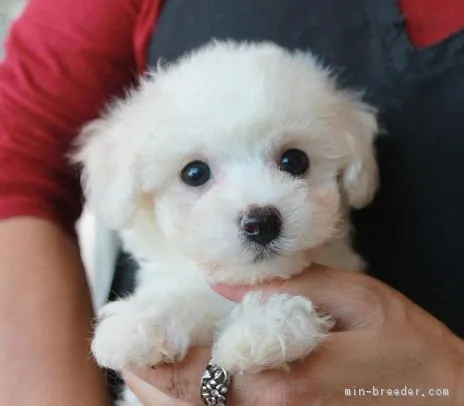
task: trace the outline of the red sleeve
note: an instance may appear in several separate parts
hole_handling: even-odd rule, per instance
[[[423,48],[434,45],[454,34],[458,32],[464,28],[464,1],[460,0],[397,0],[398,4],[404,15],[405,19],[406,30],[412,44],[418,48]]]
[[[158,11],[159,0],[29,0],[28,6],[18,21],[13,25],[5,46],[5,58],[0,67],[0,218],[27,215],[43,217],[57,222],[70,232],[74,233],[74,224],[81,212],[81,192],[77,173],[71,169],[66,156],[79,129],[85,122],[97,116],[106,101],[111,97],[119,94],[133,79],[138,70],[143,70],[146,43]]]

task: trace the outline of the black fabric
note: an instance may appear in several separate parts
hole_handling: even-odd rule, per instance
[[[119,255],[117,261],[115,274],[112,283],[108,300],[111,301],[124,297],[134,292],[138,265],[135,259],[129,254],[123,251]]]
[[[366,99],[380,108],[380,121],[389,134],[379,138],[377,145],[382,187],[374,203],[367,209],[353,215],[356,231],[356,246],[370,264],[369,272],[396,288],[443,321],[458,334],[464,337],[464,274],[461,256],[464,245],[464,187],[464,33],[460,33],[431,48],[417,50],[412,47],[404,31],[403,22],[394,0],[166,0],[149,48],[149,63],[154,66],[160,58],[169,61],[215,37],[221,39],[271,40],[290,49],[310,49],[326,63],[336,68],[342,84],[366,90]]]

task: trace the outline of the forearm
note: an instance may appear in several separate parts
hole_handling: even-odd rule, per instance
[[[44,220],[29,218],[19,218],[0,222],[0,366],[0,404],[47,406],[95,406],[110,405],[102,376],[89,355],[89,340],[91,329],[92,308],[87,283],[77,247],[58,227]]]
[[[456,386],[456,393],[457,405],[460,405],[464,404],[464,341],[461,341],[460,367],[458,375],[457,385]]]

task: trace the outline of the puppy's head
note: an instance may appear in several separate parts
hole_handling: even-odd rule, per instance
[[[109,109],[108,113],[85,128],[80,138],[80,148],[74,159],[82,164],[86,198],[90,205],[112,228],[128,232],[144,246],[145,257],[160,255],[160,248],[168,246],[200,267],[212,281],[251,283],[271,277],[287,277],[310,263],[310,251],[333,238],[345,212],[344,206],[361,208],[370,202],[377,186],[377,172],[372,145],[377,126],[373,111],[354,94],[338,89],[326,70],[320,67],[310,55],[289,52],[269,43],[251,44],[224,42],[214,42],[186,56],[173,65],[155,72],[145,79],[137,90]]]

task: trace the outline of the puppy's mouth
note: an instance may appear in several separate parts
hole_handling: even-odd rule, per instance
[[[268,261],[280,255],[278,250],[276,248],[270,247],[263,247],[259,249],[258,249],[253,260],[253,263],[256,264]]]

